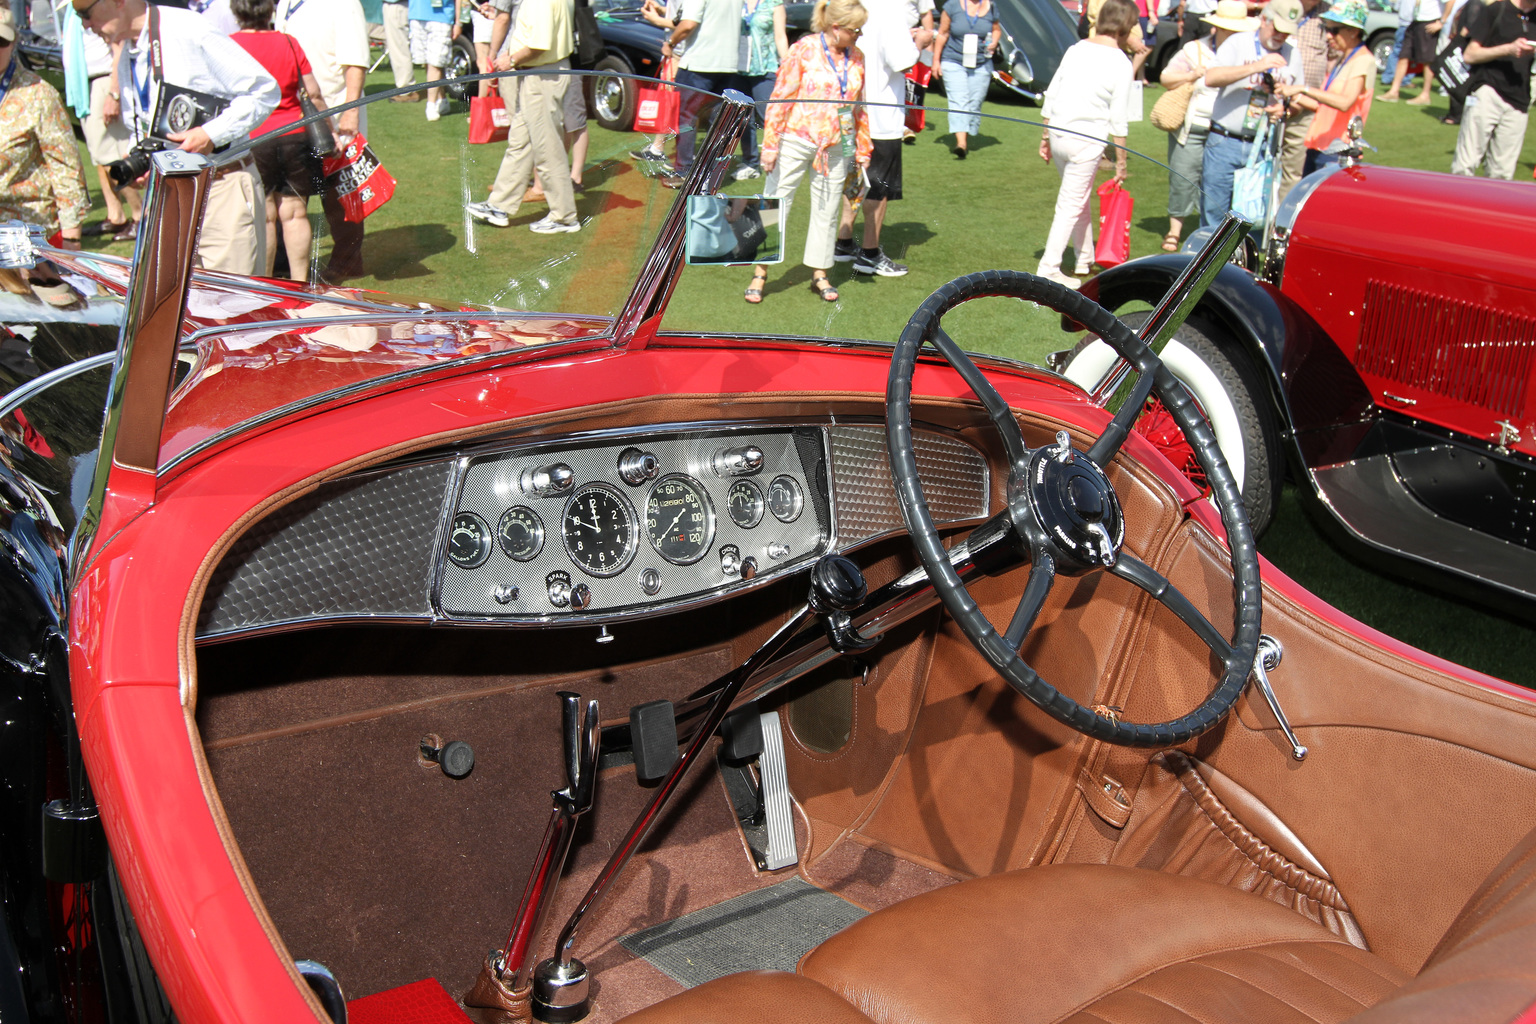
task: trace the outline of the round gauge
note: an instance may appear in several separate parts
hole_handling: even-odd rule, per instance
[[[460,512],[454,517],[448,542],[448,556],[455,565],[467,569],[476,568],[485,563],[492,551],[492,536],[489,526],[480,516],[471,512]]]
[[[762,493],[756,484],[749,480],[738,480],[729,488],[727,501],[730,518],[737,526],[749,529],[757,526],[763,517],[765,505]]]
[[[708,552],[713,532],[713,512],[707,495],[698,481],[683,475],[669,475],[659,480],[650,493],[646,508],[646,528],[649,539],[655,549],[664,559],[675,564],[684,565],[695,563]]]
[[[780,522],[789,523],[797,520],[803,510],[804,498],[802,488],[795,479],[787,475],[780,475],[771,482],[767,496],[767,506]]]
[[[513,560],[523,562],[533,559],[542,551],[545,537],[544,525],[537,513],[527,506],[515,506],[507,510],[501,518],[498,530],[498,539],[503,552]]]
[[[563,515],[562,532],[567,553],[574,564],[590,575],[597,577],[611,577],[623,571],[634,557],[637,544],[637,525],[632,506],[616,489],[606,484],[595,483],[579,488],[567,504]]]

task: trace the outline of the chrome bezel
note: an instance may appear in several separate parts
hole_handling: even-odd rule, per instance
[[[561,538],[566,555],[572,564],[587,575],[601,579],[611,578],[624,572],[633,560],[637,551],[639,535],[638,512],[621,491],[609,484],[602,482],[592,482],[579,487],[565,503],[561,516]],[[567,528],[572,509],[582,497],[593,491],[600,491],[612,497],[624,511],[627,517],[627,530],[622,557],[619,563],[610,569],[595,570],[582,563],[571,549]]]
[[[546,540],[546,529],[542,518],[529,505],[516,505],[506,509],[498,523],[496,534],[496,543],[504,554],[513,561],[524,562],[532,561],[542,553]],[[515,554],[509,549],[505,540],[504,531],[509,518],[520,510],[532,517],[534,527],[532,531],[535,537],[535,545],[532,551],[521,555]]]
[[[474,569],[484,565],[497,545],[489,525],[478,513],[461,510],[454,513],[450,526],[447,539],[447,558],[462,569]],[[458,528],[458,523],[465,519],[473,520],[483,532],[483,541],[480,552],[473,563],[461,561],[453,554],[453,538]]]
[[[738,527],[744,529],[752,529],[760,525],[767,508],[766,499],[761,488],[753,481],[749,479],[740,479],[732,483],[727,492],[727,510],[729,518]],[[738,488],[745,488],[753,494],[755,513],[750,522],[745,522],[737,518],[731,499]]]
[[[780,474],[771,481],[765,495],[765,504],[767,508],[779,522],[787,524],[796,522],[803,513],[805,504],[805,495],[803,489],[797,480],[787,474]],[[772,494],[774,487],[782,481],[786,481],[793,497],[793,510],[788,516],[782,515],[773,505]]]
[[[648,492],[644,515],[646,535],[656,553],[664,560],[675,565],[693,565],[703,559],[711,550],[716,530],[716,518],[712,502],[707,491],[699,481],[685,473],[671,473],[658,478]],[[704,511],[705,523],[704,538],[696,555],[686,560],[675,558],[666,553],[654,534],[651,519],[651,504],[660,488],[671,481],[684,484],[699,501]]]

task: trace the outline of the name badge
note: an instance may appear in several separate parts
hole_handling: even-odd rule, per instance
[[[968,69],[977,68],[980,34],[968,33],[962,37],[962,65]]]

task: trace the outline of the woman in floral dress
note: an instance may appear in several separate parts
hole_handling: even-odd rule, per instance
[[[803,260],[812,270],[810,287],[823,301],[836,302],[839,295],[826,276],[832,264],[844,181],[854,169],[867,167],[872,150],[867,113],[858,103],[863,97],[864,57],[856,48],[867,13],[859,0],[819,0],[812,18],[813,31],[796,42],[782,62],[768,107],[761,157],[766,196],[783,200],[780,219],[781,232],[787,225],[791,199],[806,171],[810,169],[810,219]],[[750,303],[761,303],[768,268],[758,264],[744,298]]]

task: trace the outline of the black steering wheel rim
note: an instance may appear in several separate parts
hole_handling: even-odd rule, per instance
[[[988,271],[959,278],[937,289],[913,314],[896,345],[887,388],[887,439],[896,494],[909,535],[939,597],[975,647],[1013,688],[1059,721],[1097,740],[1134,747],[1176,746],[1215,727],[1231,709],[1249,677],[1258,644],[1262,611],[1257,550],[1237,485],[1209,425],[1190,396],[1143,341],[1113,315],[1091,299],[1044,278],[1017,271]],[[932,344],[971,387],[988,412],[1010,455],[1012,479],[1023,474],[1025,461],[1043,450],[1029,451],[1011,411],[966,355],[938,327],[950,309],[971,299],[996,296],[1024,299],[1060,312],[1105,340],[1139,374],[1138,390],[1091,449],[1084,453],[1102,472],[1117,451],[1149,390],[1155,392],[1189,441],[1208,479],[1227,537],[1234,582],[1234,624],[1230,641],[1163,578],[1129,555],[1120,556],[1128,567],[1115,572],[1146,590],[1185,621],[1210,648],[1222,665],[1221,679],[1202,703],[1185,716],[1158,723],[1134,723],[1088,708],[1044,681],[1021,657],[1015,625],[1027,632],[1034,613],[1022,618],[1034,589],[1037,613],[1056,571],[1049,552],[1030,538],[1031,577],[1008,637],[1000,635],[970,596],[943,547],[921,488],[912,436],[911,395],[917,357],[924,344]],[[1022,488],[1009,487],[1009,514],[1016,523],[1034,515]]]

